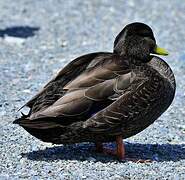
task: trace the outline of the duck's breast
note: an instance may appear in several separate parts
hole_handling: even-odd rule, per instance
[[[143,84],[137,87],[135,91],[127,98],[127,102],[125,103],[122,102],[122,106],[121,109],[126,109],[128,117],[122,119],[124,123],[123,124],[123,137],[126,138],[134,135],[142,131],[151,124],[164,113],[171,104],[174,98],[176,86],[175,83],[175,79],[172,71],[168,64],[158,57],[154,57],[145,67],[136,68],[134,71],[139,79],[140,78],[146,79]]]
[[[151,68],[155,69],[158,73],[170,83],[171,87],[171,89],[174,93],[175,95],[176,85],[174,74],[172,70],[168,64],[162,59],[158,57],[154,56],[150,62],[148,62],[148,64]]]

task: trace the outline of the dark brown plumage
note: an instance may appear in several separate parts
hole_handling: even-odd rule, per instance
[[[113,53],[102,52],[92,53],[79,57],[72,61],[58,73],[58,75],[53,79],[35,96],[28,102],[24,105],[29,107],[30,111],[28,115],[24,115],[20,118],[14,121],[34,136],[46,142],[50,142],[58,144],[63,144],[85,142],[93,142],[98,143],[115,141],[117,137],[126,138],[134,135],[142,131],[156,120],[169,106],[174,98],[175,90],[175,81],[173,73],[168,64],[158,57],[150,55],[156,53],[167,55],[163,49],[157,48],[155,39],[151,28],[144,24],[140,23],[133,23],[126,26],[115,39]]]

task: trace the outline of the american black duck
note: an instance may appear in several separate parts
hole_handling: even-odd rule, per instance
[[[24,115],[13,122],[21,126],[32,135],[46,142],[51,142],[55,144],[64,144],[86,142],[94,142],[98,150],[103,151],[102,143],[107,142],[116,141],[117,145],[116,155],[122,160],[125,156],[125,152],[122,139],[130,137],[142,131],[154,122],[170,105],[174,97],[176,87],[173,73],[168,64],[160,58],[151,54],[168,55],[167,51],[158,47],[151,28],[145,24],[136,22],[128,25],[119,33],[114,42],[114,48],[113,52],[98,52],[84,55],[73,60],[59,72],[57,76],[48,83],[45,86],[38,94],[25,104],[30,110],[28,115]]]

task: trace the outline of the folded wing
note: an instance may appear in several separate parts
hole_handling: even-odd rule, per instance
[[[121,96],[129,91],[130,84],[134,81],[134,74],[130,70],[128,65],[127,60],[122,59],[118,56],[114,55],[110,53],[95,53],[90,55],[86,55],[73,61],[68,65],[61,71],[59,73],[56,78],[55,78],[46,85],[43,90],[30,101],[26,105],[31,108],[31,113],[28,119],[30,119],[26,123],[28,127],[30,123],[37,122],[42,123],[42,118],[46,123],[46,119],[53,124],[54,122],[59,125],[68,125],[74,122],[79,121],[84,121],[86,120],[98,112],[101,111],[116,101]]]

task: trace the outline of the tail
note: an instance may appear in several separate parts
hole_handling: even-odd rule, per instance
[[[29,115],[25,115],[25,114],[21,112],[22,116],[19,118],[13,121],[13,124],[21,124],[22,121],[25,120],[29,117]]]
[[[27,115],[26,115],[21,112],[22,116],[19,118],[13,121],[13,124],[17,124],[23,127],[23,128],[40,129],[47,129],[59,127],[62,127],[62,125],[60,125],[57,119],[58,118],[48,117],[40,118],[36,119],[32,119],[28,118],[31,116]]]
[[[60,120],[56,118],[51,118],[49,117],[32,120],[31,121],[27,115],[22,115],[22,117],[17,119],[12,123],[17,124],[19,124],[21,126],[28,132],[33,136],[45,142],[51,142],[55,144],[62,144],[60,143],[66,144],[73,143],[84,142],[88,141],[87,133],[84,133],[83,124],[83,122],[81,121],[74,123],[70,125],[66,126],[59,124]]]
[[[43,118],[31,120],[29,115],[26,115],[22,113],[22,116],[14,121],[13,120],[13,124],[17,124],[24,128],[25,130],[33,136],[45,142],[51,142],[57,144],[58,141],[54,140],[56,139],[61,137],[59,136],[67,130],[63,127],[62,127],[50,118]]]

